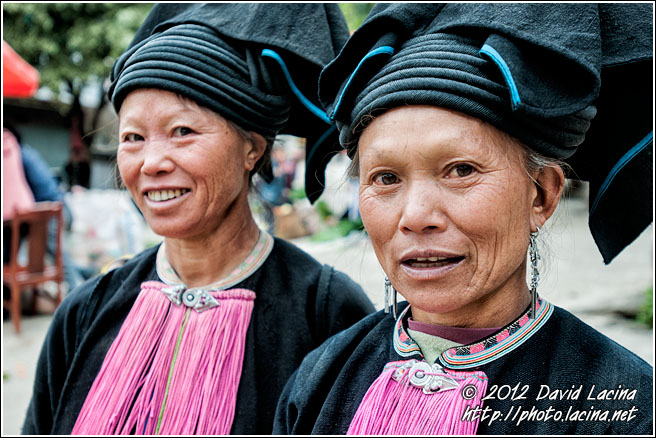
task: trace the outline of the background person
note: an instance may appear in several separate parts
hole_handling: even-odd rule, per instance
[[[537,236],[559,203],[565,178],[560,161],[568,159],[577,173],[597,167],[591,182],[591,230],[607,263],[650,223],[649,213],[639,204],[651,204],[652,122],[652,5],[643,4],[493,4],[378,4],[333,62],[322,71],[320,91],[329,113],[341,125],[340,139],[354,161],[353,171],[360,175],[360,213],[379,261],[389,279],[393,313],[377,312],[335,336],[307,356],[284,390],[278,409],[273,433],[398,435],[489,434],[649,434],[653,432],[653,369],[645,361],[537,294],[539,250]],[[397,307],[394,289],[408,300]],[[616,167],[608,152],[623,164]]]
[[[19,133],[13,128],[9,127],[19,143],[22,163],[27,182],[34,196],[35,202],[44,202],[53,201],[62,203],[62,212],[63,228],[66,232],[71,230],[73,219],[70,209],[61,190],[57,179],[42,155],[38,151],[22,141]],[[67,284],[66,290],[69,291],[79,285],[94,273],[92,268],[78,266],[72,258],[68,245],[62,244],[62,256],[65,280]],[[50,225],[47,247],[49,254],[54,256],[56,245],[56,225],[53,220]]]
[[[11,228],[9,221],[15,216],[16,212],[25,211],[31,209],[35,202],[33,194],[27,182],[22,164],[20,146],[17,139],[9,129],[3,127],[3,172],[2,176],[3,180],[3,223],[3,263],[7,262],[10,256]]]
[[[345,275],[323,265],[298,248],[257,228],[246,200],[254,172],[268,173],[268,155],[275,135],[282,131],[318,139],[330,126],[308,110],[309,97],[304,104],[292,90],[316,90],[318,74],[348,37],[346,25],[337,4],[158,4],[152,9],[129,47],[113,66],[109,96],[119,116],[119,145],[117,160],[121,177],[150,227],[165,238],[162,244],[141,253],[122,266],[85,283],[61,304],[50,328],[39,361],[33,395],[22,432],[28,434],[270,434],[274,410],[283,385],[305,355],[332,334],[342,330],[374,310],[361,288]],[[298,81],[293,89],[284,74]]]

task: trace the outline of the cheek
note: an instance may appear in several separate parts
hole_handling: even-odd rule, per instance
[[[452,200],[452,207],[457,206],[463,221],[467,223],[474,229],[488,230],[495,229],[506,232],[513,228],[511,225],[526,220],[530,209],[528,195],[522,182],[503,179],[503,180],[479,186],[465,198]]]
[[[135,154],[119,150],[117,154],[117,165],[121,178],[126,186],[130,189],[132,184],[135,182],[139,172],[139,161]]]
[[[478,262],[490,266],[497,266],[506,260],[515,265],[515,257],[520,259],[524,256],[522,246],[526,239],[521,230],[526,229],[528,234],[530,206],[525,193],[517,184],[513,190],[501,190],[494,193],[488,191],[488,196],[479,198],[476,202],[471,202],[468,211],[460,216],[463,229],[474,244],[478,255]]]
[[[388,219],[386,215],[382,214],[387,206],[376,196],[371,196],[366,189],[360,192],[359,199],[359,207],[363,223],[367,229],[375,234],[386,228]]]
[[[363,224],[368,233],[375,252],[381,262],[385,261],[385,247],[387,243],[391,241],[397,228],[396,214],[397,210],[394,202],[390,202],[390,200],[383,201],[382,197],[372,196],[365,190],[360,192],[359,203],[360,212]]]
[[[204,194],[208,198],[207,202],[212,203],[216,202],[222,205],[232,200],[245,190],[248,191],[248,175],[244,170],[242,166],[243,162],[236,160],[234,156],[225,155],[220,157],[215,156],[216,160],[205,160],[201,167],[195,166],[193,167],[189,166],[184,169],[186,174],[194,180],[194,184],[199,188],[198,192]]]

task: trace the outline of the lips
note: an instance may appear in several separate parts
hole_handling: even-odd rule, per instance
[[[183,188],[181,189],[155,190],[151,190],[146,192],[148,199],[155,202],[161,202],[170,200],[181,196],[185,194],[191,190]]]
[[[437,268],[449,265],[458,263],[464,259],[464,256],[447,257],[434,256],[430,257],[421,257],[407,258],[402,261],[402,264],[414,268]]]

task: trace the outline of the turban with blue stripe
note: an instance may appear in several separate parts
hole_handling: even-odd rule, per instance
[[[321,73],[319,90],[321,102],[340,130],[340,143],[353,157],[359,136],[371,119],[389,109],[405,105],[432,105],[452,109],[478,118],[517,138],[531,149],[548,157],[566,160],[575,172],[568,176],[590,182],[590,230],[607,264],[652,222],[653,88],[653,4],[484,4],[480,3],[414,4],[377,4],[360,28],[353,34],[339,55]]]
[[[141,26],[130,45],[113,66],[110,78],[112,82],[108,94],[117,113],[124,99],[131,91],[141,88],[156,88],[180,94],[214,111],[247,131],[254,131],[266,137],[273,137],[278,134],[288,134],[306,138],[308,152],[306,159],[322,160],[319,155],[309,153],[314,145],[322,144],[325,150],[339,151],[337,132],[333,122],[328,119],[318,101],[318,77],[322,68],[335,57],[348,38],[348,29],[343,16],[336,4],[305,3],[301,4],[181,4],[166,3],[155,5]],[[323,171],[320,175],[305,175],[311,187],[307,192],[323,186]],[[271,178],[271,166],[260,171],[266,180]]]

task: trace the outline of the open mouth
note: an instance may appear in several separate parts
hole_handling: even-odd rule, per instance
[[[403,261],[402,264],[414,268],[436,268],[458,263],[465,258],[461,256],[459,257],[428,257],[424,258],[420,257],[408,259]]]
[[[160,202],[169,200],[174,199],[183,195],[190,191],[189,189],[177,189],[173,190],[162,190],[148,191],[146,194],[149,200],[157,202]]]

